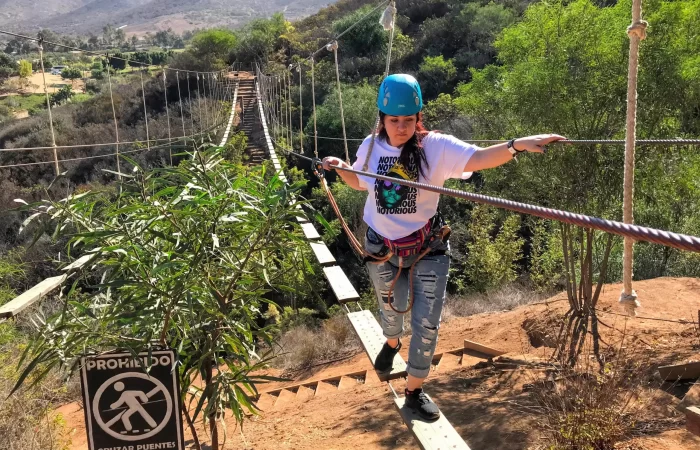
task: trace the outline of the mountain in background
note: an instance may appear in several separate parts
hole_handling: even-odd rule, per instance
[[[267,17],[275,12],[282,11],[288,20],[298,19],[315,13],[321,8],[333,2],[332,0],[37,0],[0,0],[0,28],[15,31],[36,31],[43,28],[48,28],[59,33],[86,34],[100,31],[105,24],[112,24],[118,27],[126,25],[124,31],[128,34],[143,34],[169,28],[178,33],[187,30],[220,26],[229,27],[237,27],[259,17]]]

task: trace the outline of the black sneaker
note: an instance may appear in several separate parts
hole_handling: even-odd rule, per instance
[[[417,412],[424,420],[433,421],[439,419],[440,415],[440,411],[436,404],[431,401],[421,388],[419,388],[412,391],[405,390],[405,406]]]
[[[393,367],[393,361],[395,356],[402,347],[400,340],[396,348],[392,348],[386,341],[376,358],[374,363],[374,367],[377,371],[384,372],[390,371]]]

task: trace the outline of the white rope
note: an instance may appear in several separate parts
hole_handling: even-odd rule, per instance
[[[178,99],[179,107],[181,115],[182,133],[183,138],[186,134],[185,127],[185,122],[183,109],[182,102],[181,88],[180,85],[179,72],[176,71],[177,84],[178,90]]]
[[[337,86],[338,96],[340,109],[344,148],[346,157],[346,163],[350,164],[349,152],[348,147],[347,139],[345,122],[344,117],[344,112],[342,96],[342,91],[340,81],[338,58],[338,43],[339,42],[335,41],[326,48],[333,51],[335,63],[335,67]]]
[[[302,72],[300,63],[297,67],[297,71],[299,74],[299,124],[300,122],[299,130],[299,140],[300,146],[299,153],[304,154],[303,143],[303,112],[302,89]]]
[[[314,68],[315,66],[314,59],[312,56],[311,61],[312,95],[312,105],[314,128],[314,153],[316,158],[318,158],[318,150],[317,129],[316,104],[315,101],[315,81]]]
[[[167,120],[168,140],[170,141],[172,136],[171,135],[171,129],[169,111],[168,107],[167,90],[167,84],[166,73],[167,72],[163,71],[163,81],[164,91],[165,107]],[[169,153],[170,159],[170,165],[173,166],[172,149]]]
[[[111,79],[111,67],[109,64],[109,60],[107,60],[107,73],[109,90],[113,114],[113,118],[115,126],[116,148],[116,164],[118,176],[118,179],[121,180],[120,160],[119,153],[120,150],[119,145],[119,137],[118,122],[117,120],[113,94]]]
[[[188,101],[188,108],[190,117],[190,121],[191,125],[190,134],[194,134],[194,125],[193,110],[191,94],[190,82],[190,78],[188,74],[187,79]]]
[[[288,109],[287,107],[288,123],[288,148],[293,150],[293,145],[292,141],[293,137],[292,132],[293,134],[292,127],[292,111],[291,88],[291,75],[289,71],[285,71],[285,76],[287,88],[287,101]]]
[[[148,118],[146,106],[145,93],[145,88],[143,78],[143,70],[141,70],[140,73],[142,89],[142,95],[144,110],[145,124],[146,136],[146,140],[148,148],[149,150],[150,148],[150,142],[149,133]]]
[[[390,22],[380,20],[380,22],[386,29],[387,25],[390,25],[390,32],[386,64],[383,79],[387,77],[389,73],[395,26],[395,16],[397,11],[394,2],[393,0],[381,16],[383,20],[387,15],[391,15],[392,19]],[[378,129],[380,121],[380,115],[378,110],[374,126],[372,130],[372,135],[367,154],[363,167],[363,171],[368,171],[368,165],[373,149],[376,138],[377,129]]]
[[[54,156],[54,161],[55,175],[59,177],[60,172],[57,153],[56,144],[55,134],[53,124],[52,115],[52,111],[46,83],[44,63],[43,60],[43,44],[41,40],[39,43],[40,63],[42,72],[43,86],[44,91],[46,98],[49,120],[50,131],[52,140],[52,145]]]
[[[204,122],[202,116],[201,100],[200,87],[199,78],[199,74],[197,74],[197,99],[199,115],[199,126],[200,132],[203,131],[203,124]],[[202,143],[204,142],[203,135],[199,135],[202,137]]]
[[[633,0],[632,9],[632,24],[628,27],[627,32],[630,39],[628,75],[627,106],[625,146],[624,181],[623,208],[623,222],[627,224],[634,224],[633,208],[634,190],[634,178],[636,127],[637,93],[637,80],[639,60],[639,51],[640,41],[646,37],[646,30],[647,22],[641,20],[641,0]],[[632,287],[634,248],[634,240],[628,236],[624,238],[623,255],[623,289],[619,301],[629,315],[636,316],[636,310],[640,305],[636,293]]]

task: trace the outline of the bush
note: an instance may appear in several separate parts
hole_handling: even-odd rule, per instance
[[[92,69],[91,72],[91,78],[95,79],[96,80],[101,80],[105,78],[105,73],[103,69],[101,68],[97,68],[99,69]]]
[[[66,85],[56,92],[50,95],[50,102],[52,106],[64,104],[68,100],[74,95],[71,86]]]

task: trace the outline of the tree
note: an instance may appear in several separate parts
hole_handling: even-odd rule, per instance
[[[425,99],[434,99],[441,93],[452,90],[457,71],[451,59],[446,60],[442,55],[434,57],[426,56],[424,60],[421,64],[417,76]]]
[[[71,83],[74,87],[75,80],[81,78],[82,78],[82,72],[78,68],[72,67],[68,67],[64,69],[63,69],[61,73],[62,80],[63,79],[67,79],[71,80]]]
[[[238,60],[239,62],[252,63],[258,60],[269,61],[272,57],[273,52],[279,44],[279,38],[283,35],[293,30],[292,24],[285,20],[284,16],[280,13],[274,13],[270,19],[257,19],[248,24],[244,28],[239,34],[239,38],[235,48],[229,49],[231,56],[229,60],[233,61]]]
[[[125,160],[136,169],[128,172],[126,186],[113,194],[90,191],[62,200],[33,205],[34,218],[71,236],[68,245],[72,251],[90,250],[92,271],[83,271],[76,285],[90,285],[90,295],[83,295],[73,288],[56,315],[48,320],[40,335],[28,346],[24,370],[17,387],[36,366],[42,369],[31,381],[38,381],[52,368],[77,369],[80,356],[109,349],[130,349],[134,354],[160,345],[176,348],[179,355],[177,370],[186,420],[193,434],[195,448],[202,449],[194,423],[201,420],[208,426],[213,450],[221,448],[217,424],[231,414],[240,423],[248,412],[255,413],[256,382],[269,378],[251,375],[265,363],[265,355],[258,355],[258,342],[273,343],[268,330],[257,325],[270,294],[292,290],[286,283],[289,274],[312,270],[300,249],[305,238],[291,225],[299,213],[289,196],[293,192],[275,175],[263,180],[263,173],[248,174],[245,168],[223,161],[219,149],[197,152],[196,157],[166,171],[145,172],[132,160]]]
[[[71,86],[64,86],[56,92],[50,95],[50,105],[55,106],[63,104],[71,98],[75,94],[72,90]]]
[[[12,75],[15,70],[15,62],[10,56],[3,52],[0,52],[0,83],[4,82],[8,78]]]
[[[32,74],[32,65],[30,61],[25,60],[21,60],[18,62],[19,68],[18,73],[19,71],[20,84],[26,88],[29,84],[29,78]]]
[[[238,41],[236,34],[230,30],[218,29],[213,29],[198,33],[192,40],[190,50],[194,57],[201,59],[203,63],[208,65],[213,68],[223,68],[226,63],[227,57]]]
[[[385,51],[388,44],[388,37],[382,26],[378,24],[382,11],[376,11],[372,16],[362,21],[350,31],[343,36],[342,43],[343,49],[347,48],[354,56],[366,56]],[[338,34],[351,26],[369,13],[373,6],[367,5],[344,17],[332,23],[332,27],[334,34]]]
[[[115,70],[122,70],[126,68],[127,61],[126,60],[126,55],[120,53],[116,53],[109,58],[109,65]]]

